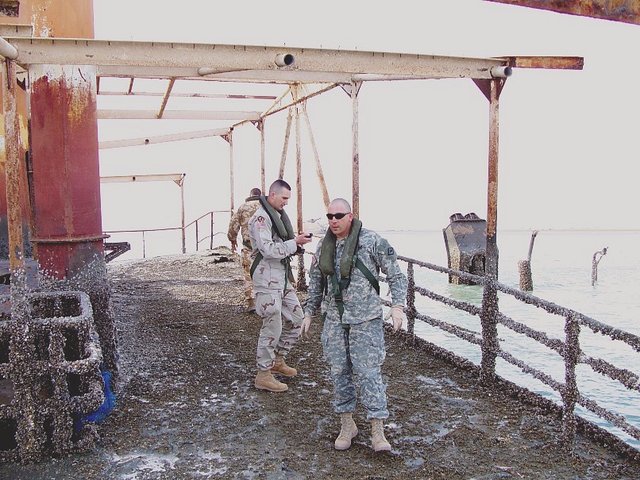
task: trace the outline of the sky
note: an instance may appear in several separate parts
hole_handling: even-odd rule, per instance
[[[94,0],[95,36],[100,39],[172,41],[386,51],[456,56],[565,55],[585,57],[583,71],[514,69],[500,96],[500,134],[498,208],[498,229],[640,229],[638,206],[640,79],[640,26],[474,0],[368,2],[364,1],[245,1],[225,2],[186,0],[179,2]],[[448,226],[450,214],[474,212],[486,219],[489,103],[470,79],[364,83],[359,95],[360,216],[365,226],[380,230],[437,230]],[[101,175],[184,172],[187,222],[210,210],[229,209],[228,146],[221,138],[211,138],[186,142],[100,151]],[[307,107],[331,197],[351,198],[351,100],[342,90],[337,89],[308,101]],[[173,184],[102,185],[103,221],[104,230],[176,226],[180,220],[180,190]],[[249,125],[235,130],[235,207],[259,181],[259,134]],[[325,213],[308,138],[303,138],[303,219],[319,218]],[[266,126],[267,184],[276,178],[283,144],[286,112],[270,117]],[[100,140],[173,132],[170,121],[116,125],[100,120]],[[293,135],[284,179],[295,185]],[[216,230],[226,230],[227,216],[218,215]],[[295,201],[288,206],[290,216],[295,216]],[[281,87],[266,86],[265,91],[282,91]],[[210,128],[202,123],[191,130]]]

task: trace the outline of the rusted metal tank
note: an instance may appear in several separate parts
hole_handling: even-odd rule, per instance
[[[450,224],[443,231],[449,268],[478,275],[484,275],[486,263],[486,220],[479,218],[474,212],[464,215],[457,213],[450,215]],[[474,284],[471,281],[449,274],[449,283],[456,284]]]

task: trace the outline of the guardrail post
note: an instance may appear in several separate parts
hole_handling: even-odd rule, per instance
[[[415,305],[415,289],[414,266],[412,262],[408,262],[407,277],[408,283],[406,303],[407,303],[406,309],[407,319],[407,331],[412,334],[414,333],[415,325],[416,313],[417,313]]]
[[[145,237],[145,233],[143,230],[142,235],[142,240],[143,254],[143,258],[146,258],[146,246]]]
[[[481,366],[481,381],[484,383],[489,383],[493,381],[495,377],[496,357],[499,350],[497,327],[497,319],[498,305],[497,290],[494,281],[491,277],[486,277],[486,281],[483,294],[481,318],[482,334],[482,345],[481,349],[482,353]]]
[[[210,250],[214,249],[213,248],[214,228],[214,214],[212,211],[210,214]]]
[[[198,220],[196,220],[195,223],[195,250],[198,251],[199,239],[199,233]]]
[[[564,446],[568,451],[572,451],[575,437],[576,427],[576,419],[574,413],[575,406],[577,401],[578,391],[576,377],[576,367],[580,350],[579,339],[580,327],[577,320],[573,314],[566,318],[565,325],[565,341],[563,354],[565,363],[565,384],[561,392],[561,396],[563,403],[563,413],[562,417],[563,429],[562,435]]]

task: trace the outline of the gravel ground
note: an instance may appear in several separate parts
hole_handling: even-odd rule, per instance
[[[287,360],[300,371],[297,377],[285,380],[291,389],[281,395],[254,389],[255,346],[261,322],[255,315],[244,313],[240,267],[225,248],[199,254],[162,257],[108,266],[113,287],[112,299],[119,334],[120,376],[117,408],[99,428],[101,439],[92,451],[30,465],[0,464],[0,479],[139,479],[214,478],[279,479],[332,478],[375,479],[639,479],[640,464],[579,435],[574,456],[565,455],[557,440],[561,430],[558,418],[536,407],[526,406],[502,393],[479,387],[475,373],[458,369],[445,361],[406,346],[407,335],[387,333],[387,359],[384,366],[391,415],[385,427],[393,451],[375,455],[369,444],[369,428],[360,409],[354,417],[361,430],[350,451],[336,452],[332,443],[339,429],[339,420],[331,408],[332,388],[320,348],[318,323],[314,325],[311,338],[300,341]]]

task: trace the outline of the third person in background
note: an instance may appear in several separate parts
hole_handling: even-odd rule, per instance
[[[249,221],[259,206],[259,198],[262,193],[260,188],[252,188],[250,192],[250,196],[246,198],[244,202],[232,216],[229,224],[227,236],[231,244],[231,249],[235,252],[237,249],[237,236],[240,231],[242,240],[241,257],[242,266],[244,271],[244,293],[248,312],[255,312],[255,303],[252,286],[252,281],[250,273],[251,259],[251,245],[248,228]]]

